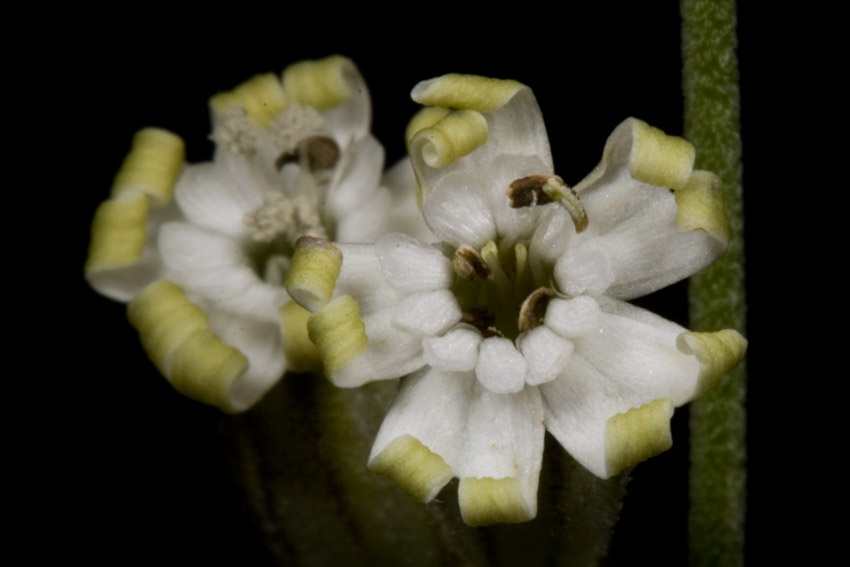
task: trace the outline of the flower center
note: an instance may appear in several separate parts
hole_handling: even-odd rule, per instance
[[[463,321],[477,327],[484,336],[500,336],[514,340],[521,334],[543,324],[549,302],[556,294],[551,281],[536,281],[529,266],[529,250],[525,243],[518,243],[511,249],[501,248],[492,240],[479,251],[463,244],[456,249],[452,262],[456,276],[453,289],[463,313]],[[507,191],[511,207],[520,208],[558,203],[569,213],[578,233],[587,228],[588,218],[577,194],[556,175],[533,175],[513,181]]]
[[[458,247],[453,258],[453,265],[456,275],[453,290],[463,313],[463,321],[477,327],[484,336],[502,336],[513,340],[520,334],[541,324],[550,298],[555,294],[549,287],[541,286],[534,281],[528,266],[528,252],[525,244],[519,243],[511,250],[501,250],[492,240],[479,251],[464,245]]]
[[[244,216],[244,222],[250,239],[245,244],[246,252],[259,276],[267,282],[282,285],[297,238],[306,235],[323,238],[331,236],[322,216],[321,204],[333,171],[340,157],[340,149],[334,139],[322,133],[325,123],[318,111],[311,107],[292,105],[271,119],[265,128],[249,120],[244,110],[237,107],[228,111],[222,116],[211,137],[219,147],[232,154],[240,155],[252,164],[258,185],[264,196],[262,205]]]

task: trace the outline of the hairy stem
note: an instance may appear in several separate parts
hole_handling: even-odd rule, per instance
[[[745,311],[741,182],[741,153],[735,0],[681,0],[682,27],[683,78],[685,101],[685,135],[697,148],[697,167],[715,172],[723,181],[729,222],[732,238],[726,255],[690,280],[691,327],[695,330],[714,330],[730,328],[745,332]],[[743,362],[727,376],[716,389],[690,406],[691,447],[689,541],[691,566],[730,566],[743,564],[746,479],[745,410],[746,372]]]

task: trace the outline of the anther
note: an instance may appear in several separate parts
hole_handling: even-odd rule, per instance
[[[507,191],[511,206],[517,208],[541,205],[557,202],[567,210],[573,221],[577,232],[582,232],[587,227],[588,219],[586,212],[577,194],[559,176],[538,174],[518,179],[511,183]]]
[[[332,138],[317,135],[308,137],[300,142],[296,148],[282,152],[275,161],[275,166],[279,170],[288,163],[299,162],[301,157],[306,158],[307,165],[311,173],[315,173],[331,169],[339,159],[340,153],[339,147]]]
[[[329,137],[315,135],[303,140],[299,145],[306,153],[307,161],[311,172],[313,173],[330,169],[336,165],[340,155],[340,149],[336,142]]]
[[[555,295],[552,289],[544,287],[540,287],[529,295],[524,301],[519,312],[518,322],[519,332],[524,332],[529,331],[543,324],[546,312],[550,299]]]
[[[456,274],[463,279],[467,280],[471,280],[476,278],[489,280],[493,279],[493,275],[489,267],[478,251],[467,245],[461,245],[456,250],[452,260],[452,265]]]
[[[550,179],[561,179],[554,176],[538,174],[518,179],[512,182],[507,191],[511,207],[516,208],[544,205],[553,202],[543,188],[550,183]]]

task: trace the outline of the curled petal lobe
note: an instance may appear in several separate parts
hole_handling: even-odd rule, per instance
[[[369,467],[374,472],[388,477],[395,482],[411,496],[422,502],[430,502],[452,478],[452,470],[439,455],[431,451],[415,438],[409,435],[403,435],[394,440],[370,461]]]
[[[249,79],[230,91],[220,93],[210,98],[210,106],[215,117],[223,115],[231,108],[240,108],[244,110],[248,118],[259,125],[266,126],[275,115],[285,110],[288,105],[288,101],[278,78],[273,73],[266,73]]]
[[[130,193],[142,193],[148,196],[153,204],[160,205],[168,203],[172,200],[174,184],[181,169],[185,152],[185,146],[181,138],[167,131],[153,128],[146,128],[135,134],[131,151],[125,159],[113,182],[112,197],[117,198]]]
[[[310,340],[314,343],[324,364],[327,375],[332,379],[346,367],[365,353],[369,343],[363,322],[360,318],[359,308],[356,302],[349,296],[341,296],[321,308],[312,314],[308,321],[308,331]]]
[[[101,204],[94,217],[89,252],[85,267],[86,278],[99,292],[118,300],[127,301],[144,287],[160,276],[162,267],[155,250],[155,235],[162,223],[178,215],[171,203],[175,182],[181,170],[185,150],[183,140],[166,130],[148,128],[138,132],[134,137],[132,147],[114,180],[111,198]]]
[[[747,348],[747,340],[736,331],[731,329],[714,332],[685,332],[678,336],[677,345],[682,352],[694,354],[699,362],[700,366],[700,371],[693,398],[701,396],[711,390],[724,375],[742,360]]]
[[[295,252],[292,258],[292,265],[286,279],[286,289],[290,296],[301,305],[310,311],[315,311],[326,305],[331,299],[342,264],[342,253],[327,240],[313,237],[301,237],[298,241]]]
[[[677,207],[677,224],[680,230],[687,231],[701,230],[708,234],[724,245],[729,242],[729,231],[726,220],[723,195],[719,178],[711,172],[703,171],[695,171],[685,187],[675,192],[675,199]]]
[[[281,340],[288,368],[295,372],[321,371],[321,360],[315,346],[309,338],[307,326],[311,312],[294,301],[290,301],[279,308]]]
[[[160,371],[181,393],[208,404],[214,405],[225,411],[235,412],[247,409],[240,397],[234,398],[232,388],[249,367],[248,359],[236,348],[225,343],[209,330],[209,320],[202,310],[190,301],[179,287],[166,280],[161,280],[149,286],[129,303],[128,314],[131,324],[136,328],[147,353]],[[263,394],[264,390],[250,401],[254,402]]]
[[[610,475],[618,474],[626,467],[631,466],[667,450],[672,446],[672,437],[670,429],[670,420],[673,414],[673,403],[668,399],[660,399],[647,404],[613,416],[607,422],[605,434],[606,468]]]

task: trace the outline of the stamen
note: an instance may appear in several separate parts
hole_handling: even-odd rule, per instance
[[[538,174],[518,179],[511,183],[507,191],[513,208],[543,205],[553,202],[557,202],[567,210],[573,221],[577,232],[581,232],[586,229],[588,222],[587,214],[576,192],[565,183],[559,176]]]
[[[460,277],[466,280],[471,280],[477,278],[489,280],[493,279],[493,275],[489,267],[477,250],[467,245],[461,245],[456,250],[452,260],[452,265],[456,274]]]
[[[209,138],[218,146],[233,154],[243,154],[250,157],[255,153],[258,138],[256,127],[247,117],[245,111],[242,107],[232,107],[225,111]]]
[[[327,234],[322,224],[316,207],[303,196],[288,198],[284,195],[275,193],[267,197],[263,205],[253,212],[245,215],[244,222],[248,226],[251,237],[257,242],[271,242],[281,235],[285,236],[290,243],[302,235],[309,235],[323,238],[327,238]]]
[[[540,287],[529,295],[524,301],[520,309],[518,320],[518,325],[520,333],[528,331],[543,324],[547,308],[550,300],[555,294],[552,289],[544,287]]]

